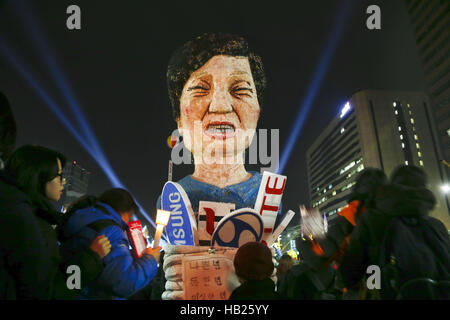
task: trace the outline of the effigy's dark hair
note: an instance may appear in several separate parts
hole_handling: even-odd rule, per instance
[[[266,79],[262,61],[260,57],[250,50],[247,41],[243,38],[236,35],[220,33],[214,33],[210,34],[204,34],[195,38],[195,39],[187,42],[175,51],[170,59],[167,71],[167,82],[169,97],[171,103],[173,116],[176,121],[180,116],[180,100],[183,88],[192,73],[200,68],[213,57],[219,55],[226,55],[234,57],[247,57],[249,61],[250,67],[255,85],[260,106],[262,106],[264,93],[266,85]]]

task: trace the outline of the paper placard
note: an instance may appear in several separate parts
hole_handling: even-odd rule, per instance
[[[215,229],[220,220],[225,216],[235,209],[235,203],[225,203],[205,201],[200,201],[199,204],[198,227],[198,231],[199,245],[203,245],[207,246],[211,245],[211,239]]]
[[[140,258],[145,250],[147,246],[147,244],[144,236],[142,230],[141,221],[137,220],[128,223],[128,235],[132,248],[132,252],[134,257],[136,258]]]
[[[184,300],[228,300],[234,288],[231,288],[229,284],[229,277],[234,273],[233,262],[231,259],[223,255],[212,254],[207,256],[187,256],[182,258],[183,286],[184,296]]]
[[[276,229],[273,233],[271,237],[267,243],[267,244],[269,247],[274,243],[276,242],[279,236],[289,224],[292,218],[294,217],[295,213],[294,211],[290,210],[289,210],[284,218]]]
[[[278,212],[286,182],[287,177],[265,171],[263,175],[254,208],[262,217],[264,225],[264,231],[262,239],[264,242],[270,241],[271,236]]]

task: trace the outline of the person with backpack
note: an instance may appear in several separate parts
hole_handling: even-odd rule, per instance
[[[380,187],[387,184],[388,180],[385,174],[382,170],[375,168],[365,168],[358,176],[353,187],[348,200],[348,205],[343,208],[337,213],[337,217],[333,219],[329,226],[325,237],[312,240],[308,239],[299,242],[297,247],[309,261],[314,261],[319,264],[331,264],[335,262],[339,264],[342,256],[345,252],[350,240],[350,236],[353,231],[358,218],[374,206],[373,201],[374,195]],[[307,257],[310,255],[314,255],[314,257]]]
[[[437,203],[433,194],[427,187],[427,177],[422,168],[414,166],[400,166],[392,173],[389,185],[384,186],[377,191],[374,201],[374,207],[365,214],[361,216],[351,236],[350,242],[339,268],[339,273],[346,288],[358,288],[363,292],[369,289],[365,276],[369,276],[368,271],[369,266],[379,267],[381,280],[377,289],[375,280],[375,289],[369,291],[369,297],[385,299],[450,299],[450,241],[447,229],[441,221],[429,216],[429,213]]]
[[[102,272],[93,282],[82,284],[81,298],[94,300],[125,299],[145,287],[157,273],[161,247],[146,249],[140,258],[135,258],[130,250],[131,245],[127,235],[128,223],[138,208],[129,192],[120,188],[114,188],[106,191],[98,198],[90,196],[82,199],[69,207],[65,221],[62,226],[61,233],[62,243],[61,247],[63,258],[68,259],[86,246],[89,242],[99,234],[105,234],[111,242],[111,252],[103,261],[104,267]]]
[[[329,227],[325,237],[311,239],[307,236],[303,239],[297,239],[297,248],[302,258],[302,262],[289,271],[285,278],[279,281],[278,290],[286,299],[310,300],[315,299],[328,299],[336,300],[341,298],[342,294],[342,286],[336,277],[336,269],[349,243],[351,234],[359,217],[369,210],[373,205],[373,197],[377,189],[386,184],[388,179],[383,171],[376,168],[365,168],[358,176],[348,200],[348,205],[342,209]]]
[[[325,263],[323,258],[317,255],[308,247],[312,242],[308,240],[297,239],[295,243],[305,242],[302,246],[304,250],[299,250],[299,256],[300,262],[291,268],[278,280],[277,287],[277,292],[283,300],[339,300],[342,294],[336,284],[336,271],[332,265]],[[306,250],[309,252],[305,254]]]

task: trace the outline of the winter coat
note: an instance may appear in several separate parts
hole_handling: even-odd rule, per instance
[[[229,300],[279,300],[279,295],[275,291],[275,284],[270,278],[266,278],[262,280],[248,280],[242,283],[239,287],[235,288],[229,298]]]
[[[412,219],[418,223],[414,234],[414,245],[424,246],[428,243],[430,248],[434,248],[434,254],[439,254],[439,260],[447,262],[447,281],[450,270],[450,242],[447,230],[441,221],[429,216],[429,211],[435,206],[435,199],[431,191],[423,188],[416,188],[391,184],[381,188],[374,199],[374,208],[361,215],[351,236],[350,242],[338,271],[346,288],[354,288],[365,275],[369,265],[379,265],[380,249],[386,229],[393,218]],[[434,255],[427,257],[419,257],[430,271],[429,276],[433,277],[442,274],[435,263]],[[441,241],[436,242],[437,236]]]
[[[24,299],[49,298],[45,289],[50,280],[47,272],[49,261],[44,253],[46,252],[43,239],[40,233],[38,222],[34,215],[31,203],[27,196],[15,186],[11,180],[2,173],[0,179],[0,299]]]
[[[7,176],[6,172],[0,172],[0,294],[0,298],[9,299],[75,299],[80,291],[68,289],[66,282],[67,278],[66,265],[62,263],[58,245],[57,235],[53,226],[58,224],[58,213],[45,211],[35,206],[17,186],[12,178]],[[67,264],[77,264],[82,271],[81,279],[87,281],[98,275],[101,270],[101,262],[99,256],[91,250],[87,249],[74,256]]]
[[[70,216],[62,229],[62,234],[65,240],[62,246],[63,255],[65,259],[69,259],[75,253],[81,250],[85,247],[98,235],[103,234],[107,236],[111,244],[111,252],[103,258],[104,269],[96,280],[82,287],[82,297],[86,299],[108,299],[127,298],[146,286],[155,275],[158,269],[158,263],[152,255],[145,254],[139,259],[134,258],[130,250],[130,244],[126,232],[128,226],[116,211],[108,205],[104,203],[99,202],[95,205],[102,207],[103,211],[94,206],[82,209],[77,211]],[[110,220],[114,222],[98,232],[87,225],[99,220]]]
[[[166,284],[165,274],[163,268],[163,264],[165,252],[161,251],[160,259],[161,263],[159,265],[157,273],[147,286],[128,298],[128,300],[162,300],[162,295],[165,290],[165,282]]]

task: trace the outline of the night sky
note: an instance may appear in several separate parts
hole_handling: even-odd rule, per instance
[[[346,1],[272,1],[262,4],[258,1],[113,1],[95,0],[25,1],[21,11],[16,1],[0,1],[0,39],[8,45],[45,91],[71,120],[76,123],[44,60],[38,53],[34,40],[42,44],[53,56],[56,65],[65,78],[118,177],[150,214],[154,217],[156,200],[167,178],[167,170],[170,151],[165,140],[177,126],[171,115],[165,77],[168,60],[172,52],[186,41],[202,33],[219,31],[240,34],[248,40],[251,48],[262,57],[268,81],[265,99],[258,128],[280,129],[280,157],[307,92],[328,41],[338,8]],[[305,124],[283,173],[288,177],[283,200],[283,211],[290,209],[298,212],[298,204],[309,203],[306,167],[306,150],[351,96],[358,91],[366,89],[391,90],[425,90],[424,77],[405,4],[403,0],[360,1],[353,2],[349,17],[343,22],[345,27],[333,53]],[[10,100],[18,126],[17,147],[26,144],[37,144],[58,150],[92,172],[88,193],[97,195],[111,186],[103,171],[70,133],[40,97],[0,51],[0,88]],[[66,7],[76,3],[81,9],[81,30],[67,30],[66,25]],[[373,3],[381,8],[381,30],[367,30],[366,25],[366,8]],[[174,166],[174,181],[193,171],[193,165]],[[32,35],[29,27],[39,30],[40,36]],[[254,170],[258,166],[246,166]]]

